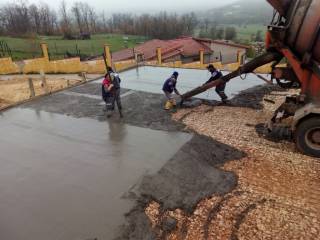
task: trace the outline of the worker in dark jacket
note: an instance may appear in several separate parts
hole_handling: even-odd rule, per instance
[[[211,63],[207,68],[211,75],[210,79],[206,82],[206,84],[217,80],[221,78],[223,76],[221,72],[222,71],[217,70]],[[215,90],[220,97],[223,103],[226,103],[228,99],[227,95],[225,93],[226,83],[222,83],[218,85],[217,85]]]
[[[167,99],[165,106],[165,110],[169,110],[176,107],[176,102],[174,98],[172,93],[174,92],[178,95],[181,96],[179,92],[176,87],[178,77],[179,73],[175,71],[170,78],[166,80],[164,84],[162,89]]]
[[[121,80],[118,74],[116,72],[115,73],[111,67],[108,67],[107,72],[109,73],[107,73],[103,82],[102,93],[107,106],[106,105],[108,113],[109,111],[108,117],[111,117],[111,115],[115,108],[115,103],[117,103],[118,110],[121,118],[123,117],[122,111],[122,107],[120,95],[120,86]]]

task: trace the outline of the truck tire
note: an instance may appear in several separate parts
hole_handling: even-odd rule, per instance
[[[313,117],[302,121],[298,126],[295,133],[295,139],[296,145],[299,151],[307,155],[314,157],[320,158],[320,116],[318,117]]]

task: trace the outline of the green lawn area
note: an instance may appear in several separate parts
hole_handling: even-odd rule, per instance
[[[79,50],[81,55],[92,56],[98,55],[103,53],[103,47],[105,44],[109,44],[112,52],[120,50],[126,48],[131,48],[140,43],[146,41],[146,37],[125,35],[111,34],[98,34],[91,36],[91,40],[63,40],[61,36],[40,36],[34,39],[28,38],[16,38],[0,36],[0,40],[5,41],[11,50],[13,59],[18,60],[37,57],[41,56],[40,43],[45,42],[48,44],[50,57],[52,59],[62,59],[67,51],[72,54],[76,54]]]
[[[261,35],[263,40],[264,40],[266,31],[267,31],[267,26],[265,26],[261,24],[245,24],[247,25],[242,24],[236,25],[238,24],[220,24],[215,27],[220,28],[224,28],[224,29],[231,26],[231,27],[235,27],[237,33],[237,37],[236,42],[244,43],[246,44],[250,44],[251,38],[252,35],[256,35],[257,31],[261,30]],[[194,35],[197,36],[199,35],[200,31],[200,30],[198,27],[195,31]]]
[[[267,26],[251,24],[249,25],[245,25],[239,26],[233,25],[236,27],[237,31],[237,38],[240,40],[246,40],[250,41],[251,39],[251,35],[253,34],[255,35],[260,29],[262,32],[261,36],[262,36],[263,40],[264,39],[266,31],[267,31]]]
[[[261,24],[249,24],[245,25],[243,24],[241,25],[232,24],[228,25],[219,25],[225,27],[231,26],[236,28],[237,36],[237,42],[248,44],[250,44],[251,38],[252,35],[256,35],[259,30],[261,31],[261,36],[264,41],[265,37],[265,34],[267,30],[267,26],[265,26]]]

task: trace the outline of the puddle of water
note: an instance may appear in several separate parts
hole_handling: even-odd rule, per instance
[[[120,74],[122,80],[122,87],[128,89],[137,90],[155,93],[162,93],[162,86],[165,80],[170,77],[174,70],[179,71],[179,77],[177,87],[180,92],[184,93],[193,89],[206,82],[210,78],[210,74],[207,70],[185,69],[180,69],[157,67],[152,67],[148,66],[146,67],[141,67],[137,69],[128,70]],[[239,77],[230,81],[227,85],[226,92],[229,97],[237,94],[241,91],[258,85],[264,84],[264,82],[252,74],[248,74],[246,79],[243,80]],[[216,100],[220,100],[214,90],[210,90],[197,96],[200,98]],[[223,72],[223,74],[227,74],[227,72]],[[95,82],[102,82],[99,80]]]
[[[188,134],[158,131],[114,123],[99,122],[91,119],[76,119],[71,117],[28,109],[16,108],[5,112],[0,115],[1,134],[0,141],[0,227],[1,239],[29,240],[42,239],[50,240],[65,239],[71,240],[102,239],[110,239],[120,224],[124,221],[123,216],[132,206],[132,202],[121,197],[147,173],[154,174],[192,137]]]

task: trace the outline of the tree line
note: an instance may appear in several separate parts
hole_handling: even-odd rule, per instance
[[[68,39],[74,36],[83,34],[110,33],[117,33],[139,35],[147,36],[151,38],[168,39],[184,35],[192,35],[198,24],[198,20],[195,14],[191,13],[180,15],[173,13],[162,12],[153,15],[149,14],[136,15],[127,13],[117,13],[107,16],[104,11],[98,12],[86,2],[76,2],[71,6],[67,6],[66,2],[62,0],[58,10],[52,9],[46,3],[35,4],[31,4],[21,1],[14,3],[8,3],[0,7],[0,34],[14,36],[28,36],[32,34],[43,35],[62,35]]]

